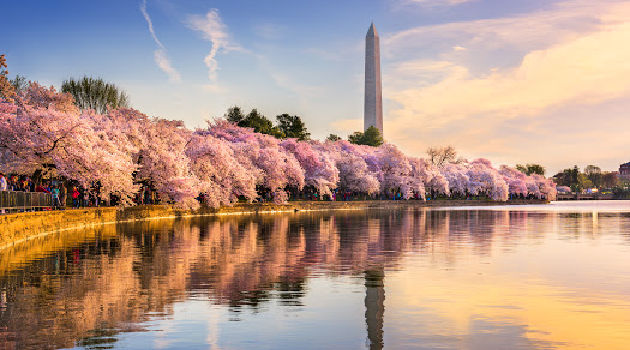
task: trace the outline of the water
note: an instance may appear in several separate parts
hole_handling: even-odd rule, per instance
[[[228,349],[627,349],[630,343],[630,202],[621,201],[559,202],[544,206],[449,208],[323,212],[153,221],[105,226],[57,234],[0,252],[0,349],[45,348]]]

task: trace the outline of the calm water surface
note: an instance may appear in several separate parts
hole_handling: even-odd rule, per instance
[[[0,349],[46,348],[215,349],[628,349],[630,345],[630,201],[595,201],[554,203],[544,206],[485,207],[323,212],[151,221],[141,223],[112,225],[53,235],[0,252]]]

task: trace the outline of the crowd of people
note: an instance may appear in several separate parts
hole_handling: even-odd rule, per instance
[[[69,207],[73,209],[113,205],[119,205],[120,200],[114,195],[105,196],[106,200],[102,200],[100,183],[94,182],[88,188],[79,185],[76,181],[57,179],[40,179],[36,181],[30,176],[12,174],[8,175],[0,172],[0,191],[42,193],[51,195],[52,205],[34,208],[30,210],[63,210]],[[390,191],[386,193],[369,193],[337,189],[332,189],[330,193],[322,195],[315,186],[306,186],[301,189],[287,187],[287,200],[317,200],[334,201],[341,200],[345,201],[360,200],[399,200],[408,199],[425,200],[442,198],[461,199],[479,199],[481,196],[461,195],[453,193],[446,196],[431,192],[425,199],[417,194],[406,199],[401,191]],[[173,204],[170,200],[163,201],[158,192],[153,186],[145,183],[138,183],[138,191],[132,201],[133,205],[147,205],[169,203]],[[275,193],[264,188],[258,188],[259,196],[251,202],[273,202]],[[516,199],[541,198],[530,194],[510,194],[508,199]],[[200,193],[196,200],[200,203],[204,203],[204,194]],[[3,207],[3,203],[0,203],[0,210],[3,214],[8,207]]]
[[[88,188],[79,185],[74,181],[68,181],[57,179],[53,179],[34,181],[30,176],[11,174],[5,174],[0,171],[0,192],[15,192],[44,193],[50,195],[52,205],[32,209],[35,210],[47,210],[71,208],[96,207],[103,205],[109,205],[111,201],[102,201],[100,197],[100,187],[98,183],[94,183]],[[137,204],[150,204],[157,203],[154,195],[148,186],[143,187],[137,199]],[[0,209],[5,210],[2,203],[0,203]]]

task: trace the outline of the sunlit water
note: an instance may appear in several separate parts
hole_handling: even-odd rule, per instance
[[[546,206],[483,207],[323,212],[169,220],[153,220],[141,223],[112,225],[56,234],[0,252],[0,349],[44,348],[221,349],[629,349],[630,345],[630,201],[594,201],[553,203]]]

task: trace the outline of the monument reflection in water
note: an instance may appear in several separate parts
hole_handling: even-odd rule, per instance
[[[588,208],[547,208],[537,212],[527,208],[493,208],[489,210],[438,210],[416,209],[388,211],[308,213],[154,221],[116,225],[54,235],[7,250],[0,255],[0,344],[7,349],[38,348],[189,348],[322,349],[354,348],[385,349],[591,348],[624,349],[630,342],[630,254],[630,216],[619,203],[608,212],[593,212]]]

